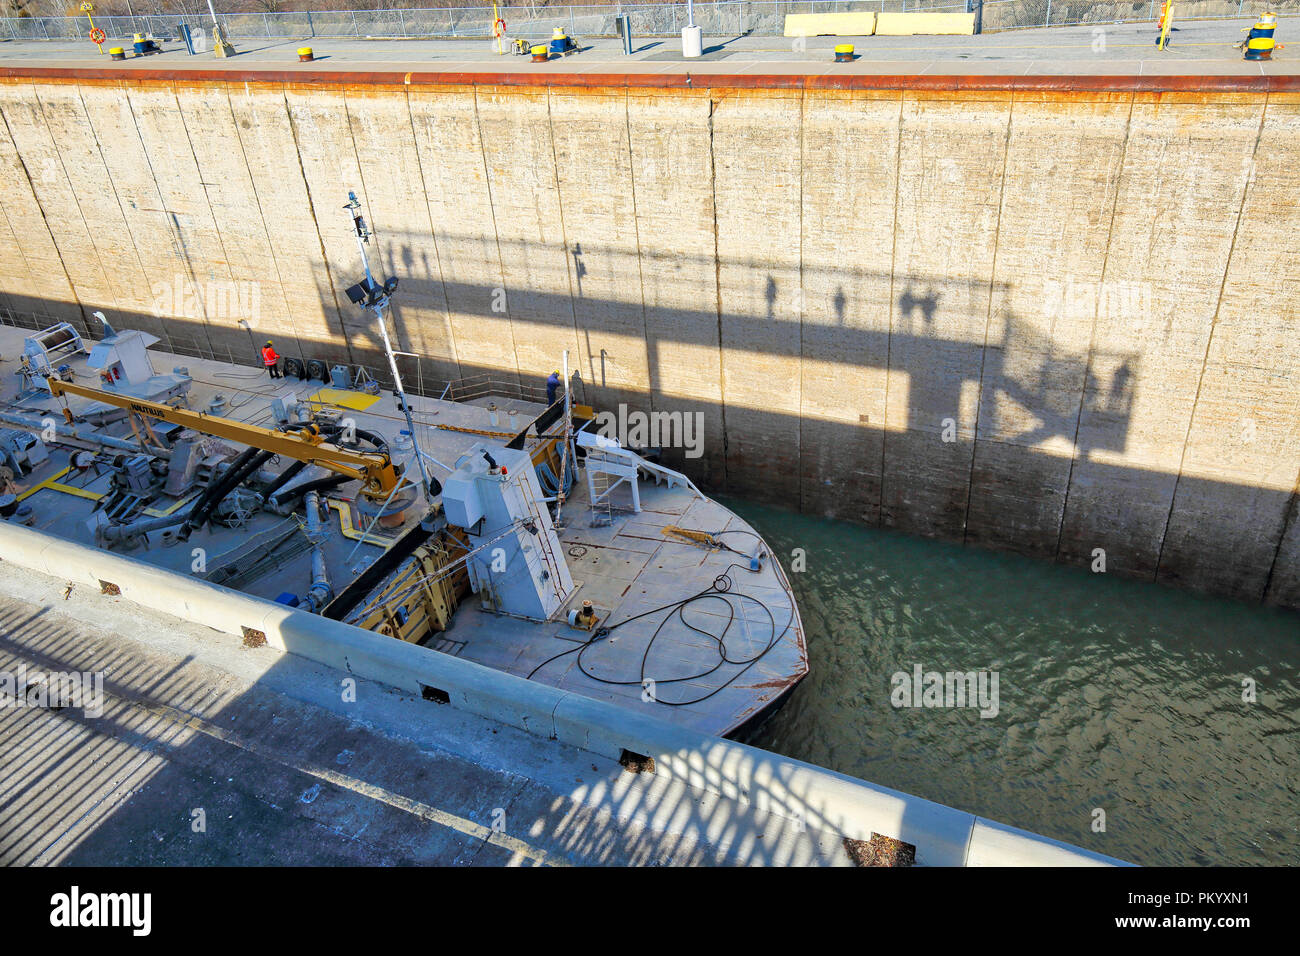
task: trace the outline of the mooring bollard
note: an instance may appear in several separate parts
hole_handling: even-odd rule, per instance
[[[542,62],[547,62],[549,55],[548,47],[545,45],[536,45],[531,48],[531,61],[535,63]]]
[[[1265,12],[1249,30],[1246,43],[1244,45],[1244,59],[1249,60],[1271,60],[1271,56],[1275,46],[1274,36],[1276,24],[1276,15]]]
[[[125,53],[123,48],[118,47],[114,48],[110,48],[110,56],[112,60],[125,60],[126,58]]]
[[[834,47],[834,56],[835,62],[852,62],[854,59],[854,46],[851,44],[841,44]]]
[[[314,60],[314,54],[312,48],[308,47],[304,47],[297,50],[298,57],[300,62],[310,62]]]

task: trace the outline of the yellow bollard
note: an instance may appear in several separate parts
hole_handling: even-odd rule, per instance
[[[834,55],[835,62],[852,62],[854,59],[854,46],[851,44],[839,44],[834,47]]]
[[[314,60],[314,53],[312,48],[308,47],[304,47],[297,50],[298,57],[300,62],[310,62]]]
[[[1247,39],[1243,47],[1245,60],[1271,60],[1271,55],[1275,48],[1274,34],[1276,25],[1276,16],[1271,13],[1264,13],[1249,31]]]

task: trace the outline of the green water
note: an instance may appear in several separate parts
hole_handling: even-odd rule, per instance
[[[731,499],[723,501],[760,531],[790,572],[793,548],[806,552],[806,571],[790,573],[807,633],[811,673],[753,744],[1142,865],[1300,865],[1300,615],[1176,591],[1167,587],[815,518]],[[891,703],[891,675],[919,664],[927,671],[997,671],[999,712],[986,720],[971,708],[895,708]],[[1246,677],[1255,680],[1256,703],[1242,702]],[[1095,809],[1104,810],[1105,832],[1094,832]]]

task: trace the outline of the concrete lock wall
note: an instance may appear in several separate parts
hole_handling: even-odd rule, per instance
[[[344,200],[355,189],[375,230],[375,271],[402,277],[394,320],[398,348],[420,353],[419,379],[436,395],[448,379],[489,371],[502,381],[539,385],[568,348],[580,397],[600,407],[701,415],[702,457],[665,456],[705,486],[815,513],[1090,566],[1104,550],[1105,570],[1300,607],[1300,530],[1295,519],[1300,455],[1295,283],[1300,251],[1300,91],[1286,78],[949,78],[653,77],[156,73],[63,75],[15,67],[1,77],[0,307],[28,326],[65,318],[82,327],[97,308],[183,352],[255,361],[244,319],[283,354],[381,366],[374,328],[343,294],[360,272]],[[180,294],[190,287],[256,289],[257,297]]]

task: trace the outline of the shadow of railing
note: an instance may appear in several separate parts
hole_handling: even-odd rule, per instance
[[[569,748],[560,754],[508,726],[499,729],[538,756],[502,773],[468,753],[449,760],[438,730],[441,705],[395,698],[391,689],[368,684],[358,699],[381,695],[407,716],[400,735],[360,728],[377,718],[358,702],[356,718],[292,697],[313,681],[336,688],[341,672],[318,670],[291,656],[280,656],[248,687],[219,674],[190,654],[159,667],[159,658],[58,613],[9,599],[0,602],[0,662],[47,673],[104,673],[104,713],[93,717],[73,707],[12,713],[2,744],[5,762],[15,769],[0,790],[0,863],[63,865],[388,865],[461,862],[500,864],[548,861],[588,864],[814,865],[845,862],[838,837],[846,822],[803,790],[789,787],[790,760],[749,749],[749,765],[729,770],[753,781],[769,778],[778,786],[753,789],[740,800],[684,788],[679,782],[626,773],[610,758]],[[593,767],[568,793],[524,786],[530,772],[552,777],[554,760]],[[195,808],[203,809],[206,829],[192,829]],[[235,644],[237,639],[213,633],[211,640]],[[499,815],[504,827],[482,827]]]
[[[409,242],[385,243],[382,258],[392,269],[415,269],[417,278],[403,280],[391,317],[395,346],[417,354],[402,371],[408,389],[436,399],[451,381],[479,376],[540,388],[557,358],[545,354],[535,369],[512,346],[518,340],[547,341],[575,351],[575,395],[595,407],[699,414],[706,438],[698,459],[679,448],[665,448],[664,463],[684,471],[705,488],[793,506],[805,511],[1088,566],[1104,550],[1106,570],[1291,606],[1300,605],[1300,545],[1294,481],[1268,486],[1179,474],[1183,444],[1171,440],[1165,469],[1146,456],[1141,466],[1116,461],[1128,448],[1133,403],[1142,386],[1142,356],[1138,352],[1073,351],[1005,305],[1008,288],[992,285],[994,303],[984,320],[948,314],[944,298],[962,283],[936,276],[898,276],[888,318],[848,299],[843,289],[884,274],[848,267],[827,267],[820,287],[837,287],[824,322],[807,312],[784,318],[780,306],[793,295],[759,261],[753,264],[767,314],[683,308],[664,309],[587,296],[578,310],[572,295],[531,290],[523,301],[496,287],[433,279],[429,265]],[[368,366],[387,385],[381,342],[371,323],[339,307],[330,289],[321,289],[321,313],[348,316],[331,340],[314,339],[275,315],[259,322],[257,338],[274,333],[281,355]],[[230,319],[220,321],[116,312],[114,324],[153,332],[175,353],[255,364],[257,339]],[[770,394],[769,405],[734,399],[720,380],[714,397],[679,392],[666,355],[685,346],[716,359],[720,379],[745,381],[742,392]],[[66,319],[97,336],[81,306],[6,292],[12,321],[35,327]],[[446,333],[449,302],[462,323],[489,339],[501,330],[499,366],[460,362]],[[884,415],[829,418],[803,411],[812,388],[849,410],[868,405]],[[637,353],[613,358],[646,370],[644,380],[613,383],[604,377],[612,352]],[[844,371],[847,384],[806,379],[810,357]],[[627,346],[627,309],[643,312],[643,337]],[[889,377],[883,391],[861,392],[863,369]],[[440,323],[412,321],[423,310],[444,317]],[[954,328],[970,327],[970,340],[951,335]],[[556,272],[568,274],[567,253]]]

